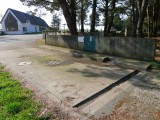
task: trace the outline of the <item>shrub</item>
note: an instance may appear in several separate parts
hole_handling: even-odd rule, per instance
[[[159,69],[160,69],[160,63],[158,62],[153,62],[150,64],[154,67],[152,68]]]

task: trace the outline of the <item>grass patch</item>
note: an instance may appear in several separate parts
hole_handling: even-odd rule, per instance
[[[58,60],[53,56],[39,56],[34,58],[40,62],[40,63],[44,63],[49,61]]]
[[[11,77],[10,73],[4,71],[4,67],[0,65],[0,120],[43,120],[46,118],[39,117],[35,114],[40,110],[40,103],[37,102],[32,99],[32,91],[22,87],[20,83],[15,79]]]
[[[45,45],[45,40],[43,39],[39,40],[37,40],[36,43],[36,47],[38,47],[42,45]]]

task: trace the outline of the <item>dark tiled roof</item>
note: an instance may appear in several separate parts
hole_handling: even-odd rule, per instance
[[[8,10],[12,10],[11,11],[22,23],[26,23],[27,20],[29,20],[31,24],[37,25],[41,26],[48,27],[48,25],[44,20],[39,17],[33,16],[26,13],[25,13],[12,9],[9,8]]]

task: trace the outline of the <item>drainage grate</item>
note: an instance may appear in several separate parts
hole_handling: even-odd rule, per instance
[[[75,105],[73,107],[77,108],[91,101],[92,100],[94,100],[96,98],[109,91],[113,88],[125,82],[136,75],[137,74],[140,72],[137,70],[136,70],[126,76],[115,82],[103,89],[89,97]]]

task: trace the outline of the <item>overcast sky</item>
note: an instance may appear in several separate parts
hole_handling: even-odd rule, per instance
[[[22,4],[23,3],[19,1],[21,0],[0,0],[0,22],[2,18],[2,15],[4,15],[7,9],[10,8],[20,11],[25,12],[29,11],[34,9],[34,7],[28,7]],[[46,11],[44,11],[48,14],[44,16],[42,16],[42,20],[43,18],[48,24],[49,26],[51,24],[52,16],[52,14],[50,12]],[[65,22],[64,18],[62,16],[62,23],[60,24],[64,24]]]

